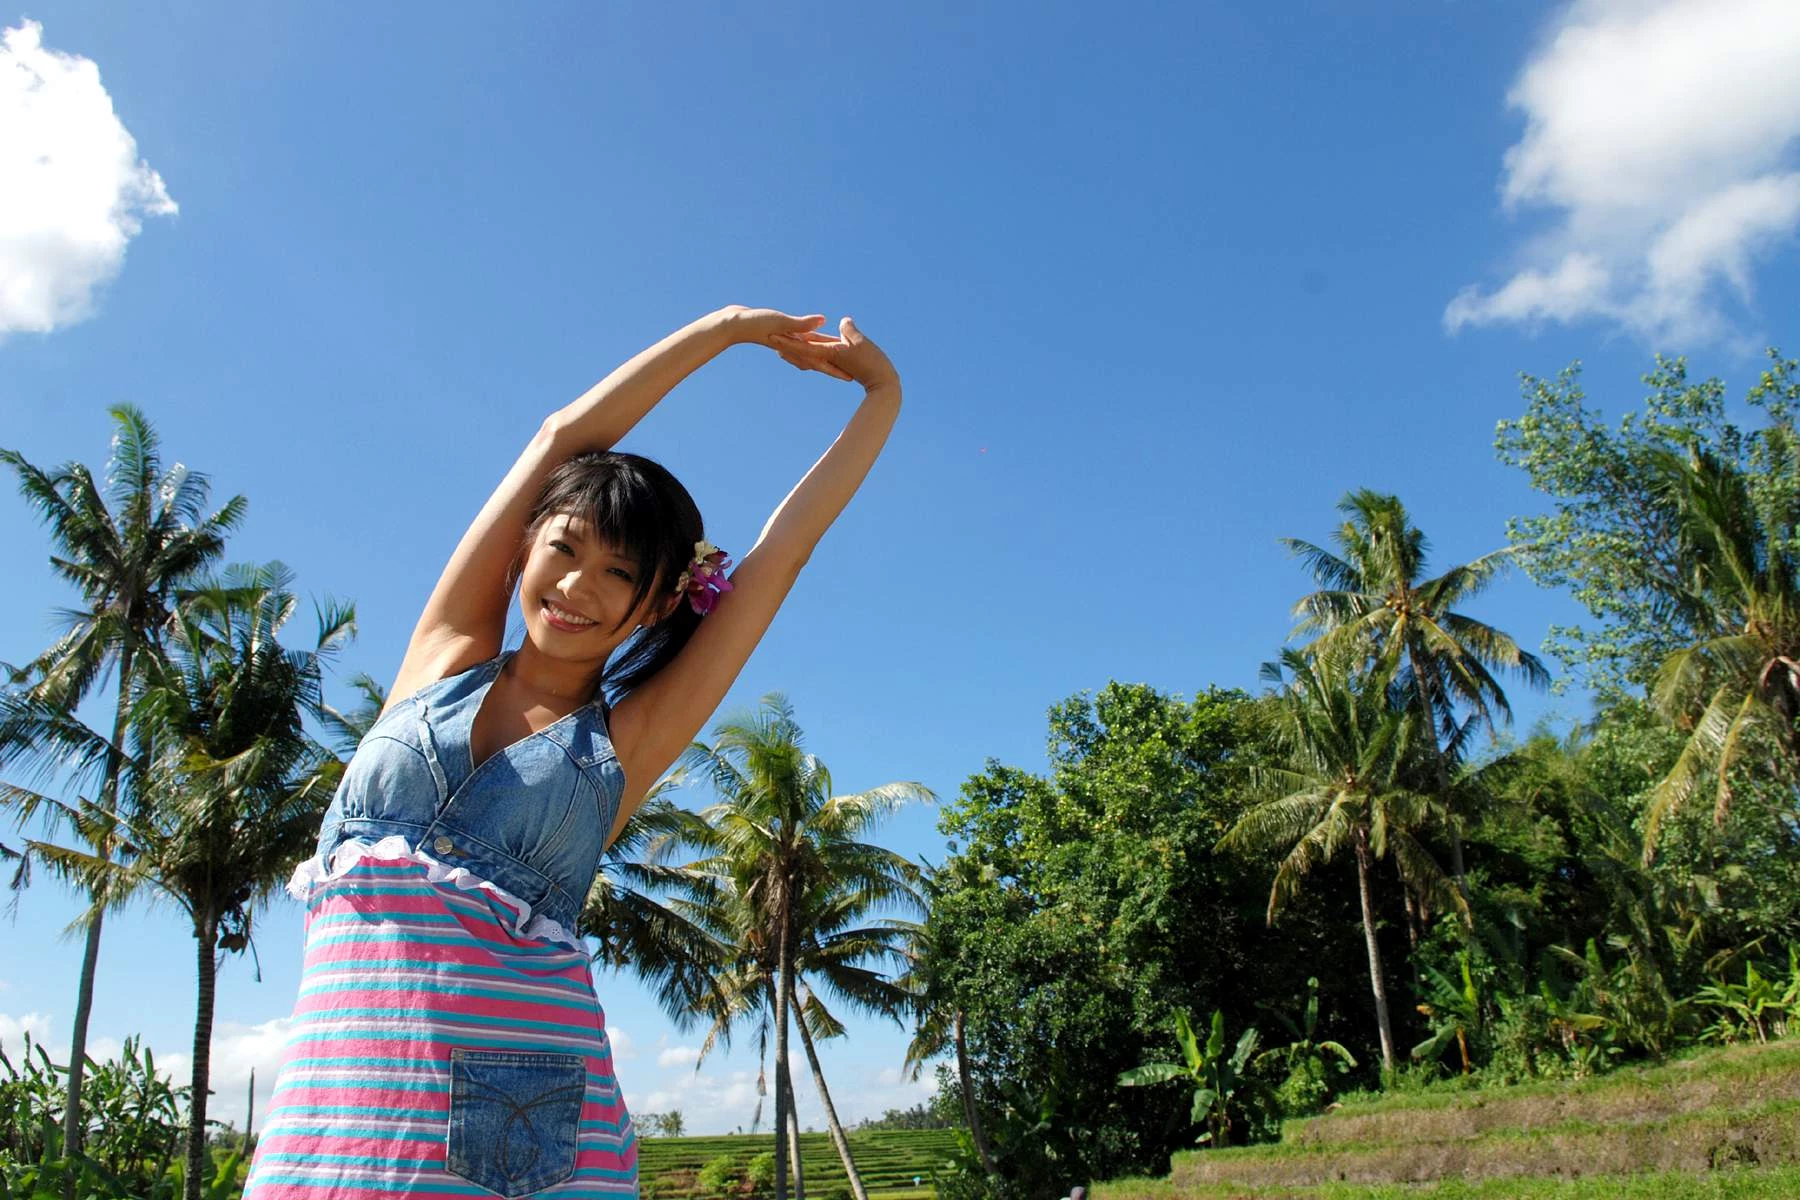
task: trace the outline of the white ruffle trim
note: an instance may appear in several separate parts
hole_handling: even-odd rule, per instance
[[[581,950],[583,944],[560,923],[544,914],[533,915],[530,904],[502,888],[477,876],[464,867],[452,867],[411,846],[403,835],[388,835],[373,843],[361,838],[349,837],[333,850],[329,866],[321,863],[317,855],[303,862],[294,872],[287,886],[288,892],[303,903],[308,902],[313,886],[345,876],[360,857],[408,861],[426,865],[430,882],[449,882],[463,890],[483,889],[520,910],[515,934],[527,939],[551,939]]]

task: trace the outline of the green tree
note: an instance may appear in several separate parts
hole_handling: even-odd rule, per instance
[[[318,715],[322,701],[322,668],[354,632],[354,609],[331,603],[318,612],[317,644],[307,651],[288,650],[276,638],[296,607],[287,569],[278,563],[262,568],[229,568],[223,579],[198,589],[178,615],[177,630],[168,636],[167,657],[153,660],[133,717],[149,747],[135,776],[136,804],[113,814],[85,801],[76,807],[38,796],[70,822],[99,825],[131,849],[126,860],[36,841],[31,851],[61,873],[107,896],[114,909],[151,895],[172,903],[188,917],[196,940],[197,992],[185,1185],[188,1200],[200,1198],[205,1172],[208,1083],[216,975],[221,952],[243,952],[250,944],[254,916],[314,847],[319,820],[341,778],[344,763],[303,731],[303,715]]]
[[[1220,841],[1221,848],[1284,852],[1269,894],[1266,918],[1272,925],[1280,912],[1301,890],[1309,874],[1347,848],[1354,853],[1369,972],[1384,1068],[1394,1069],[1395,1052],[1385,979],[1377,936],[1372,877],[1374,861],[1391,853],[1409,879],[1432,896],[1444,894],[1443,873],[1413,833],[1436,815],[1432,799],[1404,788],[1405,762],[1420,722],[1411,706],[1397,711],[1390,703],[1391,676],[1387,670],[1358,671],[1360,647],[1341,643],[1312,654],[1284,648],[1279,663],[1265,664],[1264,677],[1281,683],[1283,667],[1294,676],[1273,707],[1282,763],[1255,767],[1250,775],[1255,793],[1265,799],[1245,814]]]
[[[938,825],[952,845],[935,887],[926,929],[946,951],[939,957],[942,995],[963,1013],[969,1084],[1000,1180],[994,1183],[970,1145],[953,1186],[959,1195],[1043,1196],[1097,1179],[1168,1172],[1171,1153],[1192,1146],[1187,1114],[1116,1086],[1117,1075],[1158,1054],[1176,1011],[1224,1011],[1231,1029],[1253,1022],[1257,997],[1293,993],[1310,973],[1332,980],[1358,979],[1363,947],[1342,934],[1356,921],[1353,895],[1316,891],[1295,898],[1277,933],[1264,927],[1268,880],[1261,861],[1214,848],[1246,808],[1241,776],[1247,764],[1276,759],[1260,704],[1240,692],[1210,687],[1189,698],[1117,681],[1058,701],[1047,709],[1048,772],[1041,775],[992,760],[965,781]],[[939,1078],[947,1113],[964,1107],[957,1071],[945,1068]]]
[[[1679,493],[1664,487],[1657,459],[1703,449],[1740,473],[1760,509],[1781,510],[1799,485],[1789,457],[1793,404],[1800,395],[1800,365],[1769,349],[1770,366],[1744,396],[1750,408],[1769,417],[1768,428],[1748,431],[1727,419],[1724,384],[1716,378],[1691,382],[1684,358],[1655,357],[1655,369],[1641,378],[1649,390],[1642,407],[1609,428],[1602,412],[1586,405],[1577,362],[1550,379],[1521,375],[1525,413],[1497,424],[1495,446],[1499,459],[1526,472],[1533,488],[1551,498],[1553,511],[1509,520],[1507,534],[1527,575],[1545,587],[1566,587],[1594,618],[1593,626],[1553,626],[1546,647],[1568,670],[1562,684],[1579,679],[1594,688],[1607,703],[1649,690],[1658,669],[1676,651],[1729,631],[1697,582],[1684,539]]]
[[[804,966],[854,1004],[896,1014],[904,996],[858,964],[869,956],[893,955],[898,928],[856,925],[869,911],[886,905],[917,906],[918,867],[904,857],[862,840],[875,824],[906,802],[934,798],[917,782],[887,783],[859,793],[834,795],[829,771],[818,757],[804,750],[802,731],[785,696],[772,692],[752,711],[715,724],[712,744],[695,742],[681,759],[680,776],[704,778],[719,799],[700,814],[706,828],[696,832],[702,857],[687,867],[691,899],[682,912],[730,950],[719,991],[727,1001],[711,1012],[715,1028],[707,1043],[747,1012],[765,1010],[773,1029],[776,1070],[776,1196],[785,1199],[789,1164],[785,1131],[793,1113],[791,1086],[786,1077],[789,1011],[796,1006],[798,975]],[[812,1032],[828,1032],[837,1024],[812,993],[796,1016],[826,1111],[828,1123],[857,1200],[867,1198],[813,1049]]]
[[[113,730],[100,760],[100,813],[115,812],[133,688],[177,606],[179,589],[223,555],[226,534],[244,517],[248,503],[241,494],[208,515],[209,480],[181,464],[162,470],[158,435],[140,409],[121,403],[107,410],[115,425],[103,496],[86,465],[72,461],[48,472],[32,464],[15,450],[0,449],[0,460],[18,473],[20,493],[49,525],[54,546],[50,566],[82,594],[81,608],[59,610],[68,626],[54,642],[23,667],[6,666],[12,684],[20,687],[0,717],[0,768],[18,759],[56,754],[58,736],[79,734],[54,718],[56,713],[71,714],[116,663]],[[69,1056],[63,1142],[72,1151],[80,1149],[84,1133],[81,1098],[94,981],[104,916],[113,898],[103,892],[90,894]],[[105,839],[89,846],[95,856],[111,861],[115,847]],[[104,839],[112,826],[103,819],[86,827]]]
[[[1508,635],[1455,609],[1485,589],[1506,566],[1512,547],[1487,554],[1424,579],[1428,543],[1397,497],[1361,489],[1347,494],[1337,507],[1348,517],[1333,534],[1340,555],[1295,538],[1282,541],[1304,560],[1322,589],[1300,599],[1292,610],[1299,621],[1292,635],[1319,633],[1311,648],[1329,652],[1344,644],[1371,648],[1381,666],[1388,669],[1418,708],[1438,797],[1447,808],[1451,799],[1450,769],[1469,730],[1454,718],[1455,705],[1467,705],[1479,725],[1493,729],[1496,710],[1509,722],[1511,714],[1505,693],[1489,669],[1513,669],[1536,687],[1549,683],[1548,672]],[[1454,881],[1466,901],[1467,891],[1460,814],[1450,812],[1448,821]]]

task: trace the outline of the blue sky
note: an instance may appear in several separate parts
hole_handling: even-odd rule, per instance
[[[1520,3],[906,5],[879,11],[721,6],[244,5],[202,10],[50,3],[2,13],[0,174],[15,178],[0,197],[0,442],[44,467],[76,459],[102,470],[115,401],[141,405],[176,460],[251,503],[230,559],[288,563],[303,594],[354,599],[361,631],[330,691],[359,669],[391,682],[416,616],[450,549],[541,418],[666,332],[727,302],[852,316],[900,367],[907,400],[884,455],[818,552],[723,707],[783,690],[842,791],[916,779],[947,800],[988,758],[1041,769],[1048,706],[1117,677],[1189,696],[1213,684],[1254,689],[1308,581],[1277,538],[1326,539],[1339,497],[1359,485],[1398,492],[1446,565],[1503,545],[1505,519],[1540,502],[1491,450],[1495,421],[1521,412],[1517,373],[1552,374],[1579,357],[1592,403],[1615,416],[1638,404],[1653,351],[1681,353],[1740,397],[1796,300],[1800,38],[1791,6],[1771,0],[1617,0],[1572,5]],[[712,540],[737,554],[851,414],[857,390],[746,347],[734,349],[680,386],[622,445],[669,464],[700,502]],[[752,1044],[691,1069],[698,1034],[676,1031],[632,980],[598,979],[633,1109],[683,1108],[694,1131],[727,1131],[751,1118]],[[107,924],[91,1033],[102,1052],[136,1032],[184,1072],[193,1004],[192,942],[178,913],[146,909]],[[234,957],[220,980],[214,1104],[232,1119],[254,1063],[264,1106],[300,967],[300,910],[285,899],[260,919],[261,983]],[[46,880],[0,929],[0,1040],[33,1028],[64,1054],[81,947],[58,936],[75,906]],[[45,532],[8,482],[0,508],[11,586],[0,593],[0,659],[22,662],[46,644],[70,592],[49,572]],[[905,1033],[861,1021],[824,1056],[841,1114],[852,1120],[917,1101],[931,1086],[897,1081]],[[1474,612],[1534,647],[1573,604],[1516,577],[1485,596]],[[897,817],[883,840],[913,855],[942,855],[932,810]],[[1586,701],[1518,692],[1519,720],[1582,714]],[[821,1120],[802,1070],[802,1118]]]

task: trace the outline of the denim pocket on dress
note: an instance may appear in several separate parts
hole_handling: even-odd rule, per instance
[[[586,1090],[587,1066],[582,1055],[538,1052],[484,1051],[452,1048],[446,1170],[506,1198],[529,1195],[568,1179],[575,1171],[581,1113]]]

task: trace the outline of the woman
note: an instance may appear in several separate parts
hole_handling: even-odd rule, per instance
[[[420,617],[385,706],[357,749],[322,823],[318,854],[298,869],[289,889],[307,903],[305,965],[292,1029],[245,1191],[246,1200],[415,1196],[615,1196],[637,1194],[636,1139],[622,1100],[576,919],[606,847],[712,714],[772,620],[818,541],[865,478],[898,415],[901,383],[889,359],[845,317],[836,338],[817,332],[824,318],[730,305],[687,326],[632,359],[544,424],[459,542]],[[794,366],[862,384],[865,396],[842,433],[776,510],[738,568],[705,538],[699,512],[685,489],[657,463],[611,449],[679,380],[734,344],[766,345]],[[515,584],[527,632],[516,650],[500,647]]]

